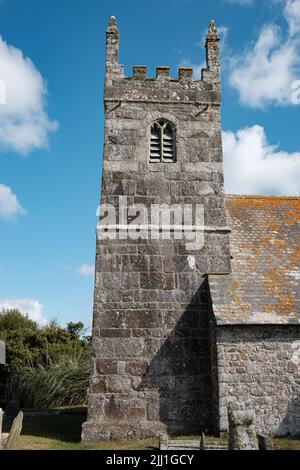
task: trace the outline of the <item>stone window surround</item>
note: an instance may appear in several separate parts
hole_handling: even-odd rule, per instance
[[[149,137],[149,163],[176,163],[177,159],[176,158],[176,127],[174,123],[168,119],[162,117],[157,119],[151,123]],[[153,148],[151,148],[153,143],[152,135],[152,131],[155,127],[158,128],[160,134],[159,141],[159,148],[157,149],[159,154],[156,158],[153,155]],[[167,127],[169,129],[172,139],[171,138],[172,146],[172,152],[166,157],[164,146],[164,137],[166,135],[166,131]]]

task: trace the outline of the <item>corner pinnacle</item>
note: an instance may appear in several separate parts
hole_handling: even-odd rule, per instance
[[[209,34],[217,34],[217,29],[215,23],[215,21],[213,20],[211,20],[209,29],[208,33],[209,31]]]
[[[117,26],[116,21],[116,20],[115,16],[111,16],[109,22],[109,26],[111,27],[115,27]]]
[[[210,42],[214,43],[219,41],[220,39],[220,37],[219,37],[215,22],[214,20],[211,20],[207,36],[206,41],[206,43]]]

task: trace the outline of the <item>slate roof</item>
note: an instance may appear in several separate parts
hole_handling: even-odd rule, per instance
[[[228,219],[228,225],[232,228],[231,239],[232,274],[226,275],[210,275],[209,280],[214,313],[218,324],[300,324],[300,290],[299,286],[300,276],[300,197],[287,198],[279,197],[247,196],[226,196],[226,207]]]

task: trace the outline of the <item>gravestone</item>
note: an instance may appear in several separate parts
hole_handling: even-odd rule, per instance
[[[261,435],[263,434],[258,434],[257,436],[258,440],[259,450],[274,450],[274,448],[272,440],[269,436]]]
[[[164,435],[160,436],[160,450],[168,450],[168,437],[167,435]]]
[[[201,435],[200,446],[200,450],[205,450],[205,437],[203,432]]]
[[[0,451],[2,448],[2,431],[3,415],[3,411],[0,407]]]
[[[5,387],[5,370],[6,358],[6,354],[5,343],[2,341],[0,341],[0,398],[1,400]]]
[[[6,354],[5,343],[2,341],[0,341],[0,365],[4,365],[6,362]]]
[[[231,402],[228,407],[229,435],[229,450],[259,450],[256,429],[256,421],[255,414],[248,402],[244,406],[239,403],[235,403]]]
[[[22,430],[23,420],[23,412],[19,412],[17,416],[14,420],[13,423],[7,442],[6,446],[6,450],[12,450],[16,448],[17,442]]]

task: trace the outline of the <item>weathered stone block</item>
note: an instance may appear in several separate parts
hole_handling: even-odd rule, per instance
[[[96,372],[100,375],[109,375],[116,374],[117,372],[117,360],[111,359],[106,359],[98,358],[100,359],[96,359]]]
[[[180,69],[179,67],[179,81],[188,81],[188,82],[192,80],[193,73],[193,69],[191,68],[185,68],[181,67]]]
[[[123,273],[102,273],[102,284],[103,288],[108,289],[128,289],[137,288],[139,285],[139,278],[137,273],[121,272]]]
[[[115,357],[115,344],[114,339],[108,338],[104,338],[95,336],[93,339],[92,349],[93,351],[93,355],[96,357],[104,358],[105,357]]]
[[[144,340],[140,338],[133,338],[135,339],[130,338],[126,339],[121,338],[117,340],[116,341],[115,346],[116,356],[119,358],[129,358],[142,357],[144,354]]]
[[[175,281],[174,276],[173,274],[160,273],[154,272],[152,273],[141,273],[140,278],[140,287],[143,289],[157,289],[170,290],[174,289],[175,285]]]
[[[127,373],[134,376],[142,376],[145,374],[149,367],[149,363],[147,362],[128,362],[126,365],[126,370],[125,368],[126,373]]]
[[[154,311],[132,310],[128,310],[126,316],[126,323],[128,328],[158,328],[163,326],[163,322],[162,313],[155,310]]]
[[[106,378],[106,389],[107,393],[126,393],[130,391],[131,386],[131,382],[129,378],[121,376],[114,375]]]
[[[137,272],[141,271],[144,272],[149,270],[149,261],[147,257],[140,254],[138,255],[123,255],[122,258],[122,269],[126,272]]]
[[[123,338],[130,337],[131,335],[131,330],[122,328],[123,329],[117,328],[102,329],[104,328],[100,329],[100,333],[101,337],[106,338]]]
[[[93,378],[91,383],[90,388],[92,394],[101,394],[106,392],[105,380],[102,378]]]
[[[157,67],[156,72],[156,78],[159,80],[169,80],[170,76],[170,67]]]
[[[129,399],[121,398],[117,398],[117,396],[116,395],[112,395],[106,399],[105,408],[105,415],[111,419],[126,419],[128,415],[128,411],[130,406],[130,401]]]
[[[96,394],[92,394],[90,391],[88,398],[88,418],[87,416],[88,421],[94,421],[104,416],[105,395]]]

